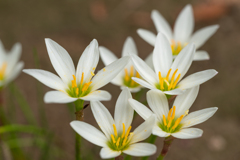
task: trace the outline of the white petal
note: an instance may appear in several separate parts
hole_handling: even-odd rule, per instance
[[[214,77],[218,72],[217,71],[213,69],[208,69],[210,70],[201,71],[190,75],[185,78],[179,83],[178,88],[182,89],[186,89],[194,87],[203,83]]]
[[[152,114],[154,114],[151,110],[141,103],[133,99],[130,99],[128,100],[132,108],[145,120],[149,118]]]
[[[59,77],[54,74],[50,72],[38,69],[24,69],[23,72],[24,72],[35,78],[45,85],[53,89],[60,90],[65,90],[65,85]]]
[[[138,29],[137,32],[140,37],[148,43],[153,46],[155,45],[156,37],[156,35],[154,33],[144,29]]]
[[[105,147],[107,148],[102,148],[100,152],[100,155],[102,159],[107,159],[114,158],[120,155],[121,153],[121,151],[114,151],[109,148]]]
[[[128,88],[124,88],[120,94],[117,100],[114,114],[115,124],[116,122],[117,131],[120,133],[122,133],[123,127],[123,122],[125,126],[125,131],[124,131],[125,133],[130,125],[131,125],[133,117],[134,111],[132,107],[130,105],[128,101],[129,98],[132,98],[132,96]]]
[[[151,109],[157,116],[160,121],[162,120],[162,116],[164,115],[166,116],[168,114],[169,110],[168,101],[164,93],[159,92],[157,91],[151,90],[147,92],[147,101]]]
[[[211,25],[213,26],[208,26],[201,29],[195,32],[191,38],[190,41],[191,42],[195,43],[196,47],[196,48],[200,48],[212,35],[216,32],[219,27],[219,25]]]
[[[184,128],[193,126],[204,122],[209,119],[209,118],[213,116],[213,115],[217,110],[219,108],[215,107],[210,107],[212,108],[208,108],[197,111],[191,113],[182,119],[181,123],[181,125],[182,123]]]
[[[173,61],[172,50],[170,44],[165,35],[159,32],[157,36],[157,38],[154,49],[153,54],[153,63],[155,70],[158,76],[159,71],[161,72],[161,76],[164,77],[166,77],[169,70],[171,66]]]
[[[110,64],[118,59],[113,52],[112,52],[108,49],[102,46],[100,46],[99,49],[101,58],[105,66]]]
[[[12,70],[16,68],[15,67],[17,64],[20,58],[22,50],[22,47],[20,43],[16,43],[12,48],[10,52],[7,56],[7,65],[6,74],[12,74]]]
[[[139,78],[133,77],[132,76],[132,80],[133,80],[137,83],[147,88],[151,89],[155,89],[156,88],[147,82]]]
[[[138,55],[138,53],[136,45],[132,37],[128,37],[125,41],[123,47],[122,53],[122,57],[130,55],[128,54],[131,53]]]
[[[111,115],[107,109],[101,102],[97,101],[92,101],[90,102],[91,106],[91,109],[95,118],[96,121],[101,129],[105,134],[108,139],[110,139],[111,134],[113,134],[114,133],[113,128],[113,124],[115,124],[115,123]]]
[[[21,70],[22,70],[24,66],[24,62],[19,62],[14,68],[14,69],[11,73],[11,74],[7,76],[3,83],[5,85],[9,84],[9,83],[15,79],[21,72]]]
[[[130,144],[131,144],[144,140],[150,136],[152,132],[152,129],[155,123],[155,117],[156,119],[155,115],[150,116],[145,122],[144,122],[140,125],[134,130],[132,140],[131,138]]]
[[[47,48],[49,56],[50,59],[53,66],[55,70],[62,79],[64,82],[68,84],[73,79],[72,75],[75,75],[75,68],[72,60],[67,51],[62,47],[58,44],[52,40],[48,38],[46,38],[45,41]]]
[[[158,79],[155,73],[142,59],[135,55],[131,55],[131,58],[133,63],[135,67],[135,68],[141,76],[142,77],[148,82],[153,85],[156,85],[154,84],[158,83]]]
[[[173,133],[172,136],[173,136],[180,139],[189,139],[198,138],[202,136],[203,131],[201,129],[195,128],[189,128],[185,129],[182,129],[178,132],[177,133]]]
[[[168,133],[162,130],[158,125],[154,125],[152,132],[152,134],[160,137],[167,137],[171,134],[169,133]]]
[[[177,117],[181,117],[179,116],[184,115],[187,110],[191,107],[195,100],[198,94],[199,90],[199,86],[196,86],[196,87],[189,89],[186,91],[181,95],[177,96],[177,97],[174,102],[173,105],[174,106],[176,106],[175,116]]]
[[[107,139],[104,134],[93,126],[84,122],[78,121],[72,121],[70,124],[73,129],[81,136],[85,139],[94,144],[102,147],[107,147]]]
[[[133,156],[139,157],[144,156],[148,156],[152,155],[156,153],[157,147],[155,145],[147,143],[136,143],[138,144],[133,144],[128,147],[127,150],[124,150],[123,153]]]
[[[166,36],[169,41],[173,38],[172,32],[171,28],[167,22],[163,17],[157,10],[153,10],[151,14],[151,17],[157,30],[157,31],[162,33]]]
[[[146,57],[145,62],[151,69],[154,69],[153,62],[153,53],[151,53]]]
[[[135,93],[140,91],[141,89],[141,87],[138,87],[134,88],[129,88],[129,90],[131,93]],[[123,88],[123,87],[122,86],[122,88]]]
[[[180,95],[184,93],[186,91],[182,89],[173,89],[175,90],[166,91],[162,92],[169,95]]]
[[[92,87],[92,90],[95,90],[107,84],[115,77],[119,74],[119,72],[123,70],[123,69],[128,63],[130,59],[129,57],[124,57],[110,64],[101,70],[96,74],[92,80],[92,84],[89,86]]]
[[[123,78],[125,75],[125,73],[123,69],[121,72],[120,70],[120,72],[116,77],[112,79],[111,83],[115,85],[122,86],[124,86],[123,82]]]
[[[77,82],[79,82],[81,81],[82,73],[84,73],[83,83],[84,82],[89,82],[92,76],[92,72],[93,74],[95,70],[99,60],[99,52],[97,39],[96,41],[94,38],[86,48],[82,54],[79,60],[77,67]]]
[[[209,54],[205,51],[196,51],[194,55],[193,60],[196,61],[209,60],[210,58]]]
[[[73,98],[68,95],[66,95],[68,94],[63,92],[57,91],[51,91],[47,92],[44,96],[44,102],[47,103],[68,103],[73,102],[77,100],[77,98]]]
[[[88,101],[97,101],[95,100],[102,101],[109,101],[111,98],[111,94],[109,92],[102,90],[98,90],[94,91],[85,96],[80,98],[80,99]]]
[[[172,76],[176,69],[178,69],[177,73],[176,74],[175,79],[177,78],[178,74],[181,74],[179,81],[182,79],[188,70],[192,63],[194,52],[195,54],[195,48],[194,44],[189,44],[185,47],[184,47],[175,59],[173,63],[171,68],[172,68],[171,74],[170,74],[169,78],[170,80]]]
[[[187,5],[181,12],[177,18],[177,19],[174,26],[174,38],[176,41],[187,42],[189,38],[193,31],[194,25],[194,20],[193,11],[191,5]]]

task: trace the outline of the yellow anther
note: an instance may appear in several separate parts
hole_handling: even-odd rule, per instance
[[[176,108],[174,105],[173,110],[173,112],[171,117],[173,120],[175,116],[175,112]]]
[[[84,72],[82,72],[82,75],[80,84],[82,85],[83,83],[84,76]]]
[[[169,121],[171,116],[172,110],[172,108],[171,108],[168,114],[167,120]]]
[[[7,64],[8,63],[4,62],[1,67],[0,70],[0,80],[3,80],[4,79],[4,75],[6,71],[7,65]]]
[[[161,77],[161,73],[160,70],[158,74],[159,78],[159,81],[161,90],[165,89],[164,88],[163,82],[163,78]]]
[[[168,82],[169,76],[170,74],[172,69],[171,68],[168,72],[166,78]]]
[[[125,137],[122,144],[124,146],[127,140],[127,137]]]
[[[82,89],[82,92],[87,91],[87,90],[89,86],[92,82],[87,82],[89,83],[85,83]]]
[[[113,143],[116,143],[116,141],[113,135],[111,133],[111,136]]]
[[[130,77],[133,77],[134,73],[134,68],[135,67],[131,66],[130,71]]]
[[[91,70],[91,75],[94,76],[95,75]]]
[[[171,125],[173,119],[171,117],[168,123],[167,127],[168,129]]]
[[[116,143],[117,148],[119,146],[120,138],[121,137],[119,137]]]
[[[73,76],[72,84],[72,88],[76,88],[77,86],[76,79],[75,75],[71,75]]]
[[[176,86],[180,78],[181,74],[179,74],[172,87],[174,89]]]
[[[76,88],[76,95],[79,95],[79,88]]]
[[[140,74],[137,72],[136,73],[136,77],[139,78],[140,78]]]
[[[129,81],[129,77],[127,68],[124,69],[125,73],[125,81]]]
[[[123,138],[125,134],[125,125],[126,124],[122,123],[123,127],[123,130],[121,138]]]
[[[189,111],[190,110],[186,110],[184,116],[188,115]]]
[[[176,73],[177,73],[178,69],[176,69],[172,76],[170,86],[169,84],[168,89],[169,91],[172,87],[175,77]]]
[[[173,127],[172,126],[172,130],[173,130],[177,127],[180,122],[180,118],[178,118],[175,123]]]
[[[93,70],[95,70],[95,67],[93,67]]]
[[[126,133],[125,138],[127,138],[130,132],[131,128],[131,127],[130,125]]]
[[[131,79],[131,81],[130,86],[134,86],[135,82],[135,81]]]
[[[113,124],[114,134],[116,137],[118,136],[117,131],[115,124]]]
[[[167,124],[166,119],[164,114],[163,116],[163,120],[165,127]]]

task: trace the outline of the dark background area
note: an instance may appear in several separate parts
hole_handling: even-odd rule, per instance
[[[240,108],[239,104],[240,92],[240,64],[239,56],[240,52],[240,0],[166,0],[162,1],[158,0],[89,0],[85,1],[71,0],[43,0],[39,1],[35,0],[10,0],[6,1],[0,1],[0,38],[6,48],[10,49],[14,43],[19,42],[23,45],[23,50],[21,60],[25,61],[25,68],[35,68],[34,61],[33,50],[36,49],[38,53],[41,69],[47,70],[56,73],[53,68],[49,59],[45,45],[44,38],[51,38],[65,48],[68,52],[76,65],[83,51],[93,38],[97,39],[99,44],[108,48],[120,57],[123,44],[127,36],[132,36],[136,43],[140,57],[144,58],[152,51],[153,47],[148,44],[137,35],[136,30],[139,28],[144,28],[156,32],[150,16],[151,10],[156,9],[165,17],[172,26],[178,14],[185,5],[189,3],[193,5],[195,17],[195,27],[194,31],[205,26],[216,24],[221,25],[216,34],[211,37],[201,49],[206,50],[210,55],[210,61],[193,62],[188,74],[207,69],[215,69],[220,73],[215,77],[201,86],[199,95],[190,111],[216,106],[220,108],[215,115],[206,122],[196,126],[204,130],[203,137],[191,140],[176,140],[165,160],[236,160],[240,159]],[[47,117],[49,128],[55,135],[57,145],[66,152],[57,159],[68,160],[74,159],[74,143],[75,135],[73,130],[69,124],[73,119],[69,112],[67,105],[61,104],[45,104],[44,107]],[[22,73],[15,81],[26,97],[31,107],[34,112],[34,116],[39,120],[38,104],[37,95],[35,91],[37,82],[34,78]],[[111,101],[102,103],[113,113],[116,100],[120,92],[119,87],[109,84],[102,89],[108,90],[113,96]],[[90,154],[92,159],[99,159],[99,155],[100,147],[97,147],[84,140],[84,147],[83,149],[85,157]],[[89,107],[85,112],[85,121],[93,125],[97,125]],[[16,123],[22,124],[26,123],[22,115],[21,111],[17,109]],[[155,158],[161,150],[163,138],[158,138],[156,142],[158,149],[158,153],[151,158]],[[134,120],[134,125],[144,121],[139,117]],[[41,84],[45,94],[50,89]],[[98,69],[102,69],[103,65],[100,59]],[[39,155],[36,150],[36,157]],[[26,150],[32,150],[28,147]]]

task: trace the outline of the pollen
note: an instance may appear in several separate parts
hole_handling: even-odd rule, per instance
[[[5,71],[6,73],[7,64],[5,61],[0,68],[0,80],[3,80],[4,79]]]
[[[132,77],[135,77],[140,78],[140,74],[134,69],[134,66],[129,67],[131,68],[125,68],[124,70],[125,74],[123,78],[123,81],[124,85],[130,88],[134,88],[139,86],[140,85],[133,80],[132,81]]]
[[[174,55],[178,55],[183,48],[188,44],[186,43],[182,43],[179,41],[175,42],[177,41],[173,40],[172,39],[171,44],[172,54]]]
[[[171,68],[168,72],[166,77],[164,77],[162,76],[160,71],[158,72],[159,84],[157,84],[157,88],[163,91],[168,91],[172,90],[176,88],[177,84],[178,83],[181,76],[181,74],[178,74],[177,78],[175,78],[177,74],[178,70],[178,69],[175,70],[172,75],[170,79],[170,74],[172,70]]]

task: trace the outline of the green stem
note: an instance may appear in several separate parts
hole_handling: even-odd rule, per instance
[[[148,139],[148,143],[154,144],[157,138],[157,136],[153,135],[151,135]],[[142,160],[148,160],[149,156],[145,156],[147,157],[143,157]]]
[[[163,148],[158,158],[156,159],[159,160],[163,160],[168,152],[170,147],[172,143],[175,138],[171,136],[170,137],[166,137],[164,141]]]
[[[83,107],[84,101],[79,99],[80,100],[75,101],[75,106],[76,110],[75,115],[76,113],[76,120],[80,121],[84,121],[84,116]],[[76,133],[76,140],[75,147],[76,153],[75,157],[76,155],[76,160],[80,160],[82,159],[81,150],[81,137],[80,135]]]

